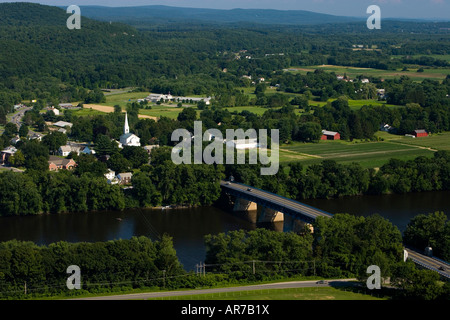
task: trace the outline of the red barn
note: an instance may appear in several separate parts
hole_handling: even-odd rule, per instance
[[[428,133],[424,130],[415,130],[414,133],[413,133],[416,138],[419,137],[424,137],[428,136]]]
[[[321,140],[340,140],[340,134],[338,132],[334,132],[325,130],[322,130],[322,135]]]

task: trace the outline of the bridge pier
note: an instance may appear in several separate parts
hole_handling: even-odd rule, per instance
[[[258,222],[279,222],[284,221],[284,215],[283,213],[266,207],[262,207],[261,210],[261,211],[258,217]]]
[[[304,221],[297,219],[296,219],[289,215],[285,215],[284,223],[283,227],[283,231],[286,232],[293,231],[291,232],[299,233],[304,231],[305,227],[309,228],[312,234],[314,232],[314,228],[313,228],[312,224],[304,222]]]
[[[255,211],[258,209],[257,204],[256,202],[249,201],[245,199],[237,197],[235,201],[234,207],[233,210],[234,212],[247,211]]]

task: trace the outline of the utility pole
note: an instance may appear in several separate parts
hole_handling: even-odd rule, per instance
[[[27,294],[27,284],[25,280],[24,287],[24,292],[26,296]]]
[[[252,266],[253,276],[255,273],[255,260],[252,260]]]

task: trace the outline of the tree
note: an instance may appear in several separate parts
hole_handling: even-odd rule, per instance
[[[24,124],[22,124],[19,130],[19,136],[22,137],[27,137],[29,130],[28,126]]]
[[[25,163],[25,158],[21,150],[17,150],[14,155],[12,155],[9,159],[10,164],[16,167],[20,167],[24,165]]]
[[[117,173],[125,172],[129,171],[132,167],[132,166],[131,162],[126,159],[121,153],[116,153],[118,154],[114,154],[108,159],[107,163],[108,167]]]
[[[61,132],[55,131],[53,131],[43,137],[42,139],[42,143],[47,146],[50,151],[52,154],[56,154],[59,148],[67,143],[67,135]]]
[[[179,121],[195,121],[197,118],[197,114],[195,109],[190,107],[186,108],[185,108],[178,114],[177,119]]]
[[[428,246],[432,247],[434,255],[442,257],[442,259],[447,260],[450,258],[450,252],[448,251],[448,247],[444,250],[444,246],[448,246],[449,239],[448,231],[449,227],[448,219],[444,212],[435,212],[427,215],[423,214],[418,215],[413,218],[408,225],[404,233],[404,239],[405,243],[421,250]]]
[[[140,147],[129,146],[125,146],[121,151],[121,153],[125,159],[126,159],[130,162],[132,167],[134,168],[138,168],[143,165],[148,163],[149,161],[149,156],[148,152],[144,149]]]
[[[155,187],[148,175],[144,173],[140,172],[133,175],[132,179],[133,191],[134,197],[140,202],[140,206],[145,207],[154,207],[161,204],[162,198],[160,193]]]
[[[438,273],[434,271],[421,269],[421,270],[417,269],[413,262],[408,260],[404,263],[401,263],[396,266],[391,277],[391,284],[400,289],[400,296],[410,299],[427,300],[434,300],[440,297],[444,292],[442,287],[438,283],[440,277]]]

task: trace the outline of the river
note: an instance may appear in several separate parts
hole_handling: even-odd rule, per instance
[[[168,234],[173,237],[174,245],[180,260],[187,270],[194,270],[197,263],[204,261],[205,256],[204,235],[241,229],[252,230],[263,225],[254,224],[216,207],[202,207],[198,208],[164,210],[158,209],[137,209],[121,211],[113,211],[82,213],[49,214],[45,215],[5,217],[0,218],[0,241],[5,241],[13,239],[35,242],[39,245],[46,245],[57,241],[80,242],[89,242],[104,241],[116,239],[128,239],[134,236],[147,236],[155,240],[164,233]],[[400,195],[361,196],[327,200],[323,199],[307,200],[305,203],[334,214],[343,212],[358,215],[366,216],[377,213],[388,219],[403,232],[411,219],[418,214],[443,211],[450,216],[450,191],[437,192],[415,193]],[[264,225],[264,227],[275,229],[281,229],[279,225]]]

